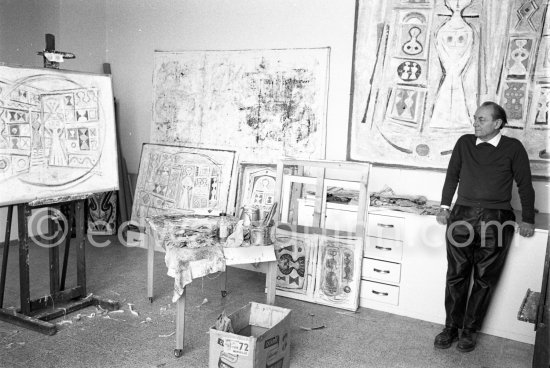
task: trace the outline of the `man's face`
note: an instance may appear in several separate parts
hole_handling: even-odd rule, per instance
[[[502,123],[501,119],[493,120],[493,110],[491,106],[480,106],[475,113],[474,120],[475,136],[485,141],[489,140],[498,134],[499,128]]]

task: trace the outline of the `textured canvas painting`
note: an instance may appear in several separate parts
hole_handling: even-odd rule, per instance
[[[480,102],[491,100],[501,104],[507,110],[510,125],[502,133],[520,139],[528,151],[534,174],[548,176],[548,88],[549,77],[548,47],[549,24],[547,4],[544,0],[481,1],[476,0],[388,0],[384,1],[358,1],[358,6],[353,83],[353,103],[350,127],[349,158],[353,160],[432,168],[446,168],[454,144],[461,135],[473,132],[473,116]]]
[[[152,144],[144,144],[141,157],[132,212],[132,220],[141,225],[145,225],[145,218],[165,213],[176,213],[204,215],[218,215],[222,212],[227,212],[233,205],[230,200],[232,189],[231,185],[233,176],[235,172],[235,151],[197,148]]]
[[[241,165],[241,176],[239,188],[238,204],[237,207],[241,208],[244,206],[255,206],[259,208],[260,214],[260,219],[265,218],[275,202],[276,176],[276,166],[254,165]]]
[[[352,237],[348,238],[325,235],[319,237],[319,244],[316,281],[314,295],[316,302],[347,309],[354,310],[358,309],[361,268],[362,252],[362,238]]]
[[[309,49],[161,52],[155,52],[153,82],[153,120],[151,136],[152,142],[182,145],[217,147],[227,149],[238,149],[242,159],[247,161],[273,163],[284,156],[300,158],[324,158],[329,50],[329,48]]]
[[[0,66],[0,206],[61,197],[67,199],[92,193],[116,190],[118,186],[117,157],[112,89],[110,76],[44,69]]]
[[[301,233],[278,228],[276,233],[275,252],[278,264],[276,286],[277,284],[277,294],[297,298],[303,300],[313,301],[313,295],[315,282],[318,242],[318,234]]]
[[[88,234],[107,235],[115,235],[117,232],[117,197],[118,192],[112,192],[95,193],[87,199],[87,203],[88,215],[87,219],[88,229]]]

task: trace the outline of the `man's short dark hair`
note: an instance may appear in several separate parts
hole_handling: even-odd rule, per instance
[[[481,104],[481,106],[489,106],[491,107],[493,111],[492,115],[494,120],[501,119],[502,123],[498,129],[502,129],[507,123],[507,119],[506,112],[503,107],[496,103],[491,101],[487,101]]]

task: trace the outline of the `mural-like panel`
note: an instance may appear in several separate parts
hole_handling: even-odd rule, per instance
[[[153,83],[153,121],[151,135],[152,142],[205,147],[233,148],[238,146],[241,157],[246,161],[275,163],[282,156],[324,159],[329,48],[310,49],[161,52],[155,53]]]
[[[109,76],[46,69],[0,66],[0,193],[0,206],[61,197],[67,198],[93,193],[117,190],[118,184],[116,138],[111,80]]]

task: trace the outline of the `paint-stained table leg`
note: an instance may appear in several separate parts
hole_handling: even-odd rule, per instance
[[[153,303],[153,292],[154,270],[154,243],[150,228],[148,228],[144,238],[148,252],[147,259],[147,294],[150,302]]]
[[[184,286],[182,296],[177,301],[176,326],[176,348],[174,351],[174,355],[177,357],[181,357],[183,354],[184,339],[185,327],[185,307],[186,289]]]
[[[221,296],[224,297],[227,295],[227,274],[228,270],[226,266],[226,271],[221,273],[220,278],[220,280]]]
[[[275,297],[276,281],[277,261],[267,262],[268,266],[266,276],[266,287],[267,291],[266,300],[267,304],[271,305],[275,305]]]

